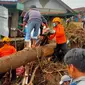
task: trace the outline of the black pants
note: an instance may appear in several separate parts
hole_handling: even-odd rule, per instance
[[[61,61],[62,60],[63,60],[65,54],[67,53],[68,49],[66,43],[62,43],[64,44],[57,44],[55,49],[54,50],[53,56],[55,57],[53,57],[56,62],[57,59]]]

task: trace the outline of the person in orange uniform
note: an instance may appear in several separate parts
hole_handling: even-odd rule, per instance
[[[64,28],[61,23],[61,19],[59,17],[55,17],[52,22],[53,22],[53,28],[55,32],[54,34],[50,36],[50,40],[52,40],[55,36],[56,41],[57,45],[56,43],[56,48],[54,49],[53,58],[52,58],[55,63],[58,59],[59,60],[63,59],[63,58],[67,51],[67,47],[66,42],[67,42],[66,37],[64,30]],[[63,57],[60,56],[60,52],[62,52]]]
[[[4,46],[0,48],[0,58],[3,57],[9,56],[10,55],[16,52],[16,49],[11,45],[10,44],[10,40],[11,42],[10,38],[6,37],[5,36],[2,40],[2,41],[4,44]]]
[[[0,58],[9,56],[10,55],[16,52],[16,49],[11,45],[10,44],[11,39],[7,37],[4,37],[2,40],[2,41],[4,45],[4,46],[0,48]],[[16,70],[14,70],[16,69],[12,70],[12,80],[15,80],[16,76]],[[6,73],[0,73],[0,78],[2,78],[2,76]]]

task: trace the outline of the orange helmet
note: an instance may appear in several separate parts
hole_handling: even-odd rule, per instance
[[[10,38],[6,37],[5,36],[2,40],[2,42],[10,42],[12,40]]]
[[[59,17],[55,17],[52,21],[53,22],[60,22],[61,24],[61,19]]]

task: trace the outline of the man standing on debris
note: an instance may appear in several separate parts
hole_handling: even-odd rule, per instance
[[[68,72],[73,79],[73,83],[72,81],[71,85],[85,85],[85,49],[79,48],[75,48],[71,50],[67,52],[67,53],[64,58],[64,62],[65,62],[67,66]]]
[[[26,14],[24,18],[24,22],[23,24],[26,25],[24,23],[27,23],[27,27],[25,28],[26,32],[25,39],[26,47],[31,47],[31,31],[34,29],[33,38],[32,37],[33,41],[33,45],[32,46],[35,47],[36,42],[38,34],[38,32],[42,22],[41,15],[39,11],[35,5],[32,5],[29,10]]]
[[[53,56],[52,60],[55,62],[58,60],[62,60],[64,58],[60,58],[60,51],[62,51],[62,55],[64,56],[65,55],[67,51],[67,47],[66,42],[67,42],[64,30],[64,28],[61,24],[61,19],[59,17],[55,17],[52,22],[53,22],[53,28],[55,31],[56,32],[52,35],[50,37],[51,41],[55,36],[56,41],[57,45],[56,43],[56,48],[54,50]]]
[[[2,41],[4,45],[4,46],[0,48],[0,58],[8,56],[16,52],[16,49],[11,45],[10,44],[10,40],[11,42],[10,38],[6,37],[5,36],[2,40]],[[12,70],[12,80],[15,80],[16,78],[16,70]],[[0,76],[0,80],[2,76],[4,76],[5,73],[1,73]]]

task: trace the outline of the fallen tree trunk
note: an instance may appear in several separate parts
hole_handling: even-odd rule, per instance
[[[14,69],[20,66],[27,64],[29,62],[33,61],[37,59],[37,57],[46,57],[52,55],[54,47],[55,47],[55,43],[53,44],[49,44],[45,46],[41,46],[34,49],[30,49],[30,50],[23,49],[22,51],[18,51],[18,52],[9,56],[1,58],[0,61],[0,72],[5,72],[11,69]]]

